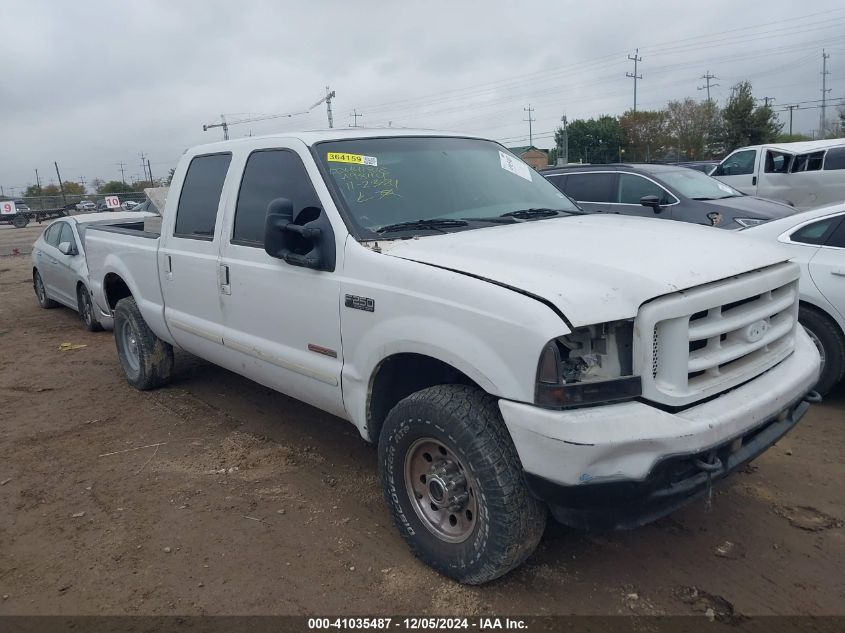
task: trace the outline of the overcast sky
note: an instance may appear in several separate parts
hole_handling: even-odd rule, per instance
[[[58,161],[63,180],[119,179],[123,161],[127,180],[141,177],[140,151],[149,156],[154,177],[164,176],[187,147],[223,138],[219,129],[202,132],[203,123],[271,114],[302,112],[318,100],[329,86],[338,93],[333,103],[335,127],[351,125],[353,108],[363,115],[358,124],[437,128],[479,133],[513,145],[528,144],[527,105],[534,107],[534,145],[549,147],[553,130],[565,112],[569,119],[620,113],[633,105],[633,81],[624,76],[634,68],[627,56],[639,47],[638,107],[656,110],[669,100],[690,96],[702,100],[705,71],[719,76],[711,96],[723,102],[733,82],[751,79],[756,97],[773,96],[776,109],[798,101],[809,107],[794,112],[794,131],[808,133],[818,126],[823,46],[830,54],[828,84],[833,99],[845,97],[845,8],[841,0],[742,2],[737,0],[608,2],[484,2],[319,1],[183,0],[87,1],[1,0],[0,73],[1,184],[8,195],[34,182],[37,167],[44,185],[55,179],[54,161]],[[327,127],[325,104],[304,115],[231,126],[231,136]]]

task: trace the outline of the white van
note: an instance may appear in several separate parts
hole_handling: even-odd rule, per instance
[[[710,175],[749,195],[785,201],[802,210],[845,200],[845,138],[827,140],[761,145],[739,148],[722,160]]]

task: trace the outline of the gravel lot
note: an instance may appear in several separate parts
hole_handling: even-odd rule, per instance
[[[485,587],[459,587],[414,560],[390,523],[377,481],[376,454],[347,423],[181,353],[173,386],[142,394],[125,384],[110,332],[86,333],[71,310],[39,310],[32,292],[29,257],[0,257],[0,539],[0,614],[499,614],[705,614],[709,608],[721,620],[760,614],[845,614],[845,509],[843,451],[845,447],[845,388],[811,411],[794,433],[714,493],[711,508],[699,502],[656,524],[627,533],[585,534],[550,525],[536,555],[523,568]],[[0,228],[0,252],[29,245],[41,229],[37,225],[23,230]],[[85,346],[71,351],[58,351],[64,341]]]

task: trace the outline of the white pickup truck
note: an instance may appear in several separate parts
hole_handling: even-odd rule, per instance
[[[515,568],[531,554],[543,533],[547,508],[560,522],[584,528],[631,528],[667,514],[766,450],[794,426],[818,395],[810,391],[819,373],[819,354],[797,322],[799,269],[770,245],[706,227],[624,216],[585,215],[556,188],[497,143],[479,138],[423,131],[331,130],[214,143],[188,150],[176,169],[158,233],[107,227],[92,227],[87,239],[93,293],[100,310],[114,317],[117,350],[129,383],[141,390],[164,386],[171,377],[175,346],[354,423],[366,441],[378,443],[379,468],[386,501],[401,533],[419,559],[465,584],[487,582]]]

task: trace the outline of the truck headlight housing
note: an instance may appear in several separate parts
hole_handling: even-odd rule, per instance
[[[627,320],[579,328],[570,334],[552,340],[542,350],[538,364],[535,395],[536,405],[558,409],[629,400],[641,395],[641,377],[633,375],[632,360],[633,321]]]

